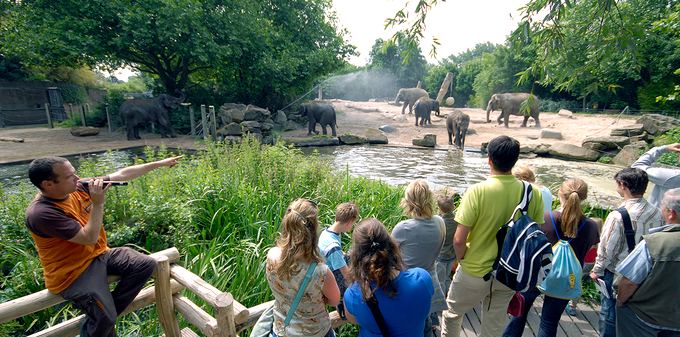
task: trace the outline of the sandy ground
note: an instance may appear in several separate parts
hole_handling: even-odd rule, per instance
[[[110,134],[104,127],[99,135],[90,137],[73,137],[68,129],[39,127],[15,127],[0,129],[0,137],[23,138],[23,143],[0,141],[0,164],[25,160],[47,155],[67,155],[149,145],[156,146],[163,144],[169,147],[184,148],[197,148],[202,145],[189,136],[182,136],[172,139],[164,139],[154,134],[142,134],[142,140],[127,141],[122,130]],[[333,101],[337,111],[337,131],[339,135],[347,133],[363,135],[367,128],[377,128],[386,124],[394,126],[396,131],[386,134],[391,145],[412,146],[412,138],[420,138],[429,133],[437,135],[438,148],[445,148],[449,146],[444,116],[452,110],[448,108],[441,108],[441,117],[432,115],[432,124],[425,127],[414,127],[414,116],[407,113],[401,116],[401,107],[384,102],[367,102]],[[635,123],[631,117],[602,116],[580,115],[570,118],[561,117],[554,113],[541,113],[540,118],[542,127],[561,131],[565,142],[580,146],[584,138],[591,136],[608,136],[611,129]],[[529,120],[529,128],[520,128],[522,117],[511,116],[508,129],[496,124],[495,120],[500,112],[493,112],[490,117],[493,123],[486,123],[485,111],[481,109],[460,109],[471,116],[470,129],[474,131],[466,137],[466,147],[479,148],[482,142],[487,142],[495,136],[503,134],[514,137],[524,144],[551,143],[557,141],[538,138],[541,131],[533,126],[533,119]],[[285,132],[284,137],[306,137],[306,128]]]

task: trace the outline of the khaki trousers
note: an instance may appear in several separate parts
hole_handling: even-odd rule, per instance
[[[507,321],[507,308],[510,301],[515,292],[499,282],[492,279],[485,281],[481,278],[468,274],[459,266],[455,273],[447,295],[447,303],[448,309],[443,312],[442,328],[441,335],[447,337],[460,337],[462,322],[466,313],[470,311],[481,302],[482,306],[481,311],[481,332],[480,337],[497,337],[502,335],[504,327]]]

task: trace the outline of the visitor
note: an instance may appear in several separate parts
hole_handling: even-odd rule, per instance
[[[649,198],[649,202],[656,207],[660,207],[661,198],[667,190],[680,187],[680,169],[674,168],[651,167],[651,166],[662,154],[670,152],[680,152],[680,143],[669,144],[671,145],[658,146],[653,148],[641,156],[636,162],[631,165],[632,168],[638,168],[644,170],[647,174],[649,181],[653,183],[654,187]]]
[[[537,184],[535,175],[532,169],[525,165],[518,165],[513,168],[512,173],[517,179],[525,181],[530,183],[539,188],[544,205],[544,212],[548,212],[552,211],[552,206],[553,196],[549,188],[545,186]]]
[[[457,224],[454,219],[455,215],[454,196],[450,196],[442,194],[437,197],[437,203],[439,210],[439,215],[444,221],[446,229],[444,243],[435,262],[435,268],[440,286],[443,292],[447,292],[451,283],[453,270],[455,272],[456,262],[455,251],[453,245],[453,236],[455,232]]]

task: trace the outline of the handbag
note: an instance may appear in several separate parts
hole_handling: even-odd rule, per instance
[[[525,300],[523,295],[519,292],[515,292],[507,308],[507,313],[512,316],[515,317],[521,317],[523,314],[525,304]]]
[[[263,311],[263,312],[255,324],[249,336],[252,337],[269,337],[272,331],[274,322],[274,310],[272,305]],[[286,328],[287,328],[300,301],[317,265],[317,261],[313,261],[310,265],[293,301],[284,321],[284,333]],[[285,337],[285,332],[284,334],[279,337]]]

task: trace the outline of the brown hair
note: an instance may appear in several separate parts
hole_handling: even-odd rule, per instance
[[[512,173],[516,178],[530,183],[534,183],[536,180],[535,174],[531,168],[525,165],[518,165],[512,169]]]
[[[453,196],[449,196],[442,194],[437,197],[437,204],[441,212],[445,214],[448,213],[452,212],[455,208],[454,203]]]
[[[276,246],[281,249],[281,257],[279,261],[272,266],[273,273],[278,277],[288,280],[292,275],[297,274],[300,270],[300,262],[310,263],[314,261],[319,262],[323,261],[317,247],[318,239],[317,232],[319,227],[317,218],[318,210],[316,204],[306,199],[297,199],[290,204],[282,220],[280,235],[276,242]]]
[[[403,271],[405,268],[398,245],[394,241],[383,224],[375,218],[370,218],[362,221],[355,227],[352,237],[352,250],[350,256],[350,271],[349,282],[357,281],[361,289],[363,297],[366,300],[372,297],[375,290],[370,287],[371,283],[375,283],[377,287],[382,289],[387,294],[392,297],[396,295],[397,290],[393,282],[393,275],[394,271]]]
[[[354,203],[350,202],[340,203],[336,208],[335,217],[335,221],[339,223],[346,223],[353,220],[357,219],[359,215],[358,207]]]
[[[400,201],[400,206],[404,209],[404,213],[409,217],[416,218],[431,218],[433,215],[433,195],[429,188],[427,181],[423,179],[416,179],[409,184],[405,191],[404,198]]]
[[[564,235],[572,238],[576,237],[579,224],[584,215],[580,203],[587,198],[588,188],[587,184],[581,178],[573,178],[563,182],[558,192],[560,198],[565,200],[565,204],[562,205],[561,221],[561,228]]]

